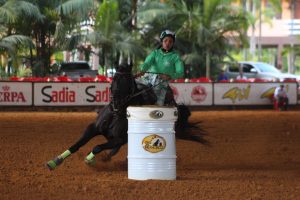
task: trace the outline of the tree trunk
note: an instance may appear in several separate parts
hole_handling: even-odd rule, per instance
[[[40,55],[39,59],[41,62],[41,76],[45,76],[46,61],[48,56],[47,52],[46,51],[47,47],[46,42],[46,35],[43,29],[40,34],[40,42],[41,46],[40,51]]]
[[[211,51],[207,50],[206,55],[206,77],[209,78],[210,78],[210,52]]]
[[[262,53],[262,46],[261,42],[262,32],[262,3],[260,0],[259,7],[259,30],[258,45],[258,61],[261,61]]]
[[[255,56],[256,52],[256,47],[255,32],[255,24],[253,24],[252,27],[250,41],[250,53],[252,57],[252,60]],[[255,7],[255,3],[253,0],[252,11],[253,16],[255,16],[256,11]]]
[[[136,28],[137,18],[137,1],[139,0],[132,0],[131,16],[131,25],[134,30]]]
[[[33,63],[34,59],[33,56],[33,52],[32,45],[30,45],[30,63],[31,69],[33,67]]]

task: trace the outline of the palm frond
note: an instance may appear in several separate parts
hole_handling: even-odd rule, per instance
[[[40,12],[38,7],[31,3],[30,2],[22,1],[8,0],[5,4],[0,7],[0,18],[3,23],[13,23],[19,18],[21,18],[25,16],[28,17],[32,17],[36,19],[37,21],[41,21],[45,18],[44,17]]]
[[[4,43],[10,44],[15,46],[20,45],[32,45],[32,41],[31,38],[27,37],[28,36],[18,35],[9,35],[11,36],[7,36],[1,39],[0,41]]]
[[[99,8],[97,12],[95,27],[95,30],[98,31],[102,32],[102,33],[105,37],[109,38],[111,34],[114,30],[117,25],[118,16],[117,12],[118,8],[118,3],[115,1],[104,1]]]
[[[17,53],[16,53],[20,47],[24,46],[25,47],[34,46],[31,39],[28,37],[21,35],[9,35],[11,36],[2,37],[4,38],[0,39],[0,51],[5,52],[7,52],[12,58],[16,57]]]
[[[13,51],[14,53],[16,49],[14,45],[13,47],[11,44],[4,41],[0,40],[0,52],[8,52],[8,54],[13,54]]]
[[[118,51],[124,53],[126,55],[134,55],[139,58],[143,58],[145,55],[145,51],[142,46],[141,46],[136,42],[134,41],[129,37],[124,40],[116,43],[115,42],[114,48]]]
[[[77,46],[81,43],[82,39],[82,35],[80,34],[73,34],[70,38],[66,38],[66,39],[63,45],[63,49],[69,50],[70,51],[77,48]]]
[[[17,17],[16,13],[14,11],[12,6],[10,5],[13,4],[9,1],[7,2],[3,5],[0,8],[0,22],[3,23],[12,23],[16,21]]]
[[[88,16],[89,12],[94,5],[94,1],[92,0],[68,0],[57,7],[56,9],[59,14],[63,16],[65,15],[69,15],[73,13],[77,13],[79,15],[84,16]]]
[[[38,7],[33,4],[29,3],[31,2],[21,1],[17,1],[14,8],[17,10],[18,10],[19,14],[20,14],[19,17],[23,17],[25,16],[35,18],[36,21],[43,21],[45,17],[42,15]]]
[[[144,24],[152,22],[155,19],[157,19],[163,22],[164,20],[165,22],[168,17],[168,13],[173,10],[165,4],[160,3],[156,2],[151,2],[147,4],[145,4],[145,6],[140,7],[138,14],[138,19],[139,23]]]
[[[202,62],[204,61],[201,59],[201,55],[200,57],[199,54],[195,52],[186,54],[185,55],[183,59],[185,64],[192,65],[197,65]]]

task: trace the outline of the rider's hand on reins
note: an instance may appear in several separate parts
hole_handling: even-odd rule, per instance
[[[146,73],[144,72],[140,72],[136,74],[135,73],[134,78],[137,78],[142,76]]]
[[[161,74],[159,75],[161,79],[166,80],[171,80],[171,77],[169,75],[165,74]]]

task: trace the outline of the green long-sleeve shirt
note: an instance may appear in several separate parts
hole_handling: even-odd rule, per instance
[[[175,79],[182,78],[184,74],[184,70],[183,63],[180,58],[179,54],[173,51],[169,52],[163,52],[162,49],[156,49],[149,54],[145,60],[145,62],[141,65],[141,69],[143,72],[147,72],[160,73],[169,75],[172,79]]]

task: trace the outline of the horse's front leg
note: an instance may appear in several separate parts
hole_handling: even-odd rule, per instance
[[[52,160],[48,161],[47,163],[47,167],[51,170],[53,170],[59,165],[68,157],[72,154],[78,151],[80,147],[81,147],[84,145],[94,137],[99,134],[99,133],[96,127],[95,123],[91,123],[86,129],[80,139],[73,145],[67,150],[62,153]]]

